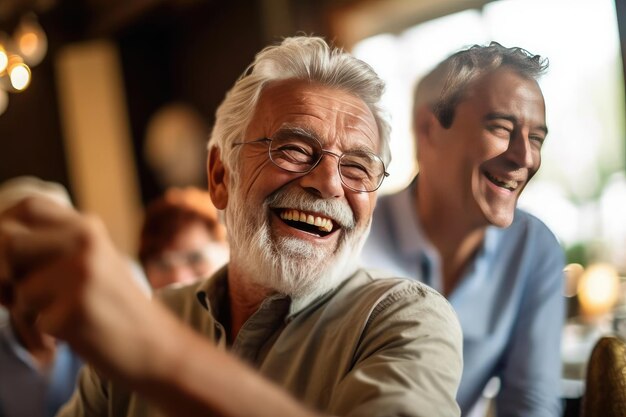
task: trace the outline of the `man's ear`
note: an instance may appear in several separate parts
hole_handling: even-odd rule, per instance
[[[226,208],[228,197],[228,190],[229,174],[227,169],[224,165],[218,148],[214,146],[210,149],[207,161],[207,171],[209,191],[212,200],[216,208],[222,210]]]
[[[418,146],[423,143],[433,144],[434,138],[433,132],[435,128],[439,126],[439,122],[436,116],[427,104],[423,104],[416,109],[413,120],[413,131],[417,141]]]

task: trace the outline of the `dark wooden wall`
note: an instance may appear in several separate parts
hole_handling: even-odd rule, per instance
[[[118,37],[122,60],[133,141],[143,200],[148,201],[157,195],[161,190],[152,173],[141,156],[146,126],[151,115],[161,106],[172,101],[183,101],[193,106],[205,119],[208,125],[212,125],[215,111],[225,93],[252,60],[255,54],[263,45],[257,5],[254,0],[205,5],[185,12],[173,19],[169,16],[154,16],[145,24],[138,24]]]
[[[121,58],[133,145],[143,201],[148,201],[162,191],[141,156],[146,125],[150,116],[162,105],[172,101],[181,101],[191,104],[205,117],[208,125],[212,125],[215,110],[226,92],[253,58],[255,53],[266,44],[266,32],[260,15],[259,0],[239,0],[235,1],[197,1],[190,7],[174,9],[166,7],[150,11],[126,26],[114,28],[107,33],[90,33],[82,22],[89,17],[84,10],[67,8],[40,17],[40,22],[47,32],[50,46],[45,60],[33,70],[32,85],[22,94],[10,94],[9,108],[0,118],[0,182],[19,175],[35,175],[47,180],[63,183],[71,191],[64,150],[55,79],[54,56],[67,43],[98,37],[107,37],[117,44]]]

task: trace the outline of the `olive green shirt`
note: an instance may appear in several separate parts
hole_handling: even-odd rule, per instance
[[[219,346],[229,350],[311,408],[330,415],[345,416],[451,417],[461,415],[455,398],[462,371],[462,335],[456,316],[449,304],[439,293],[416,281],[401,279],[385,279],[380,273],[360,270],[331,292],[303,306],[286,296],[276,295],[266,299],[255,314],[246,322],[233,342],[227,341],[228,329],[224,328],[228,321],[227,272],[225,267],[213,278],[198,285],[162,292],[158,297],[184,321]],[[92,368],[85,368],[80,377],[77,392],[57,417],[85,416],[134,417],[160,416],[159,412],[136,394],[126,392],[120,386],[100,378]]]

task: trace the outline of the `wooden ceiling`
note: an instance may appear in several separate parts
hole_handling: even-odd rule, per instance
[[[35,12],[41,20],[52,26],[63,26],[64,30],[71,38],[83,38],[113,35],[129,27],[143,19],[160,15],[171,16],[203,3],[208,4],[215,3],[219,0],[0,0],[0,31],[10,32],[17,24],[21,16],[29,12]]]

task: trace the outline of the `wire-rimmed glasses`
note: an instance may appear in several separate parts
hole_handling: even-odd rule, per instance
[[[389,175],[386,171],[385,164],[379,156],[366,150],[352,150],[340,155],[324,149],[319,141],[313,137],[298,135],[281,134],[273,138],[262,138],[246,142],[236,142],[232,146],[249,144],[268,143],[268,151],[270,160],[278,167],[288,172],[305,174],[311,172],[320,162],[324,154],[329,154],[338,158],[338,170],[341,181],[346,187],[355,192],[374,192],[379,188],[385,178]]]

